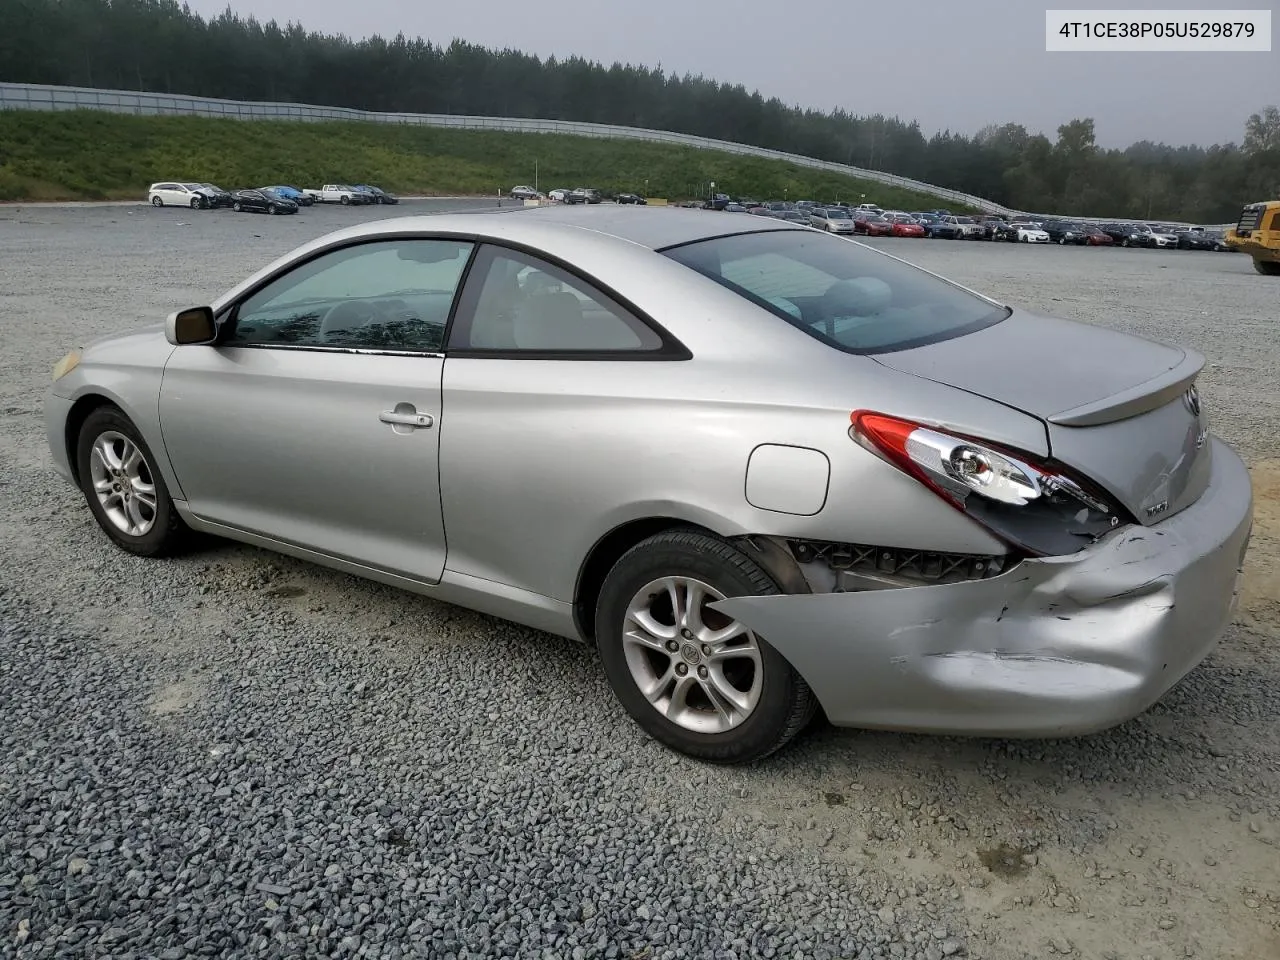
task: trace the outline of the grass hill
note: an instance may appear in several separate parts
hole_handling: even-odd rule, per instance
[[[53,112],[0,111],[0,200],[77,200],[142,198],[149,183],[164,179],[212,182],[229,189],[280,182],[313,187],[328,182],[374,183],[394,192],[434,195],[491,195],[534,180],[535,160],[540,189],[589,185],[605,191],[632,191],[675,200],[702,196],[708,182],[735,196],[861,202],[863,198],[889,208],[913,209],[955,206],[932,196],[777,161],[666,144],[560,135],[461,130],[361,122],[248,121],[182,116],[140,116],[93,111]]]

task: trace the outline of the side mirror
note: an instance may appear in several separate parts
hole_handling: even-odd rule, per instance
[[[170,314],[166,321],[166,337],[169,343],[176,345],[209,344],[216,340],[217,332],[213,312],[210,307],[205,306],[176,311]]]

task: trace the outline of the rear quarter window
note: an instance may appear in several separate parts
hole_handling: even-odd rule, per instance
[[[912,348],[960,336],[1002,321],[1011,311],[913,266],[859,244],[818,232],[785,230],[742,234],[694,242],[661,251],[671,258],[717,282],[831,347],[853,353],[879,353]]]

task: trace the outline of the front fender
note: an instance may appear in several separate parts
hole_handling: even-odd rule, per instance
[[[159,397],[163,374],[163,363],[155,366],[81,361],[80,365],[53,385],[47,411],[52,412],[55,405],[65,411],[61,433],[65,456],[73,477],[76,471],[75,438],[66,434],[68,425],[80,416],[87,404],[108,403],[118,407],[135,426],[150,449],[172,497],[179,500],[186,499],[166,450],[159,418]],[[48,428],[51,447],[56,441],[56,427],[51,423]],[[57,463],[59,452],[55,449],[53,453]]]

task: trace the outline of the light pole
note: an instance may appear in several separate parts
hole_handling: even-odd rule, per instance
[[[534,187],[536,193],[539,189],[538,174],[538,162],[536,158],[534,158],[535,174],[534,181],[535,179]]]

